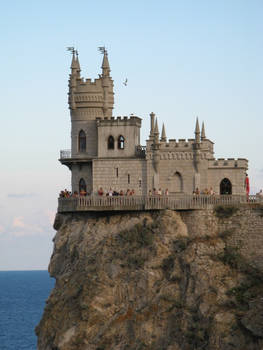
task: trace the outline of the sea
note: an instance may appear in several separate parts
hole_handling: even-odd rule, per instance
[[[42,316],[46,300],[48,297],[54,285],[54,279],[51,279],[47,271],[0,271],[0,350],[37,350],[37,338],[34,331]]]

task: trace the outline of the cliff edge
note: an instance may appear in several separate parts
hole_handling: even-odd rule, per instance
[[[263,350],[263,208],[251,208],[243,207],[219,207],[214,210],[137,212],[117,214],[57,214],[54,226],[58,230],[54,239],[54,250],[49,267],[50,275],[56,279],[56,285],[47,301],[42,319],[36,329],[38,340],[38,350],[134,350],[190,350],[194,349],[223,350]]]

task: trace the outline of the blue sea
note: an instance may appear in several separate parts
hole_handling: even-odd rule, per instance
[[[0,350],[36,350],[37,346],[37,339],[34,332],[34,329],[39,322],[42,316],[45,304],[45,300],[47,299],[54,285],[54,279],[51,279],[47,271],[0,271]]]

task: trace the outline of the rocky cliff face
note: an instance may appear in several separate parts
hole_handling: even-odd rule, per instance
[[[42,320],[36,329],[39,350],[141,350],[145,349],[160,350],[190,350],[194,349],[225,350],[256,350],[263,349],[263,226],[262,209],[232,208],[217,208],[216,212],[202,211],[176,212],[172,211],[148,212],[106,215],[74,214],[57,214],[54,227],[58,230],[54,240],[54,249],[49,268],[50,275],[56,278],[56,285],[48,299]]]

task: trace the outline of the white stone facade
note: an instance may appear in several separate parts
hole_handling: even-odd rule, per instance
[[[71,155],[60,159],[61,163],[68,166],[72,174],[72,191],[79,191],[84,186],[87,193],[96,193],[101,186],[105,192],[110,189],[118,191],[134,190],[136,195],[146,195],[154,189],[168,189],[170,194],[193,193],[197,187],[200,191],[211,188],[217,194],[246,194],[245,179],[248,163],[247,159],[214,159],[213,142],[206,138],[204,124],[200,133],[198,119],[195,128],[195,139],[166,140],[164,125],[160,138],[157,120],[154,114],[150,113],[150,134],[145,147],[140,145],[140,137],[141,119],[137,116],[112,118],[112,111],[114,103],[113,81],[110,75],[110,69],[106,50],[105,49],[102,66],[102,74],[93,82],[89,79],[84,80],[80,75],[80,66],[75,50],[73,54],[69,84],[69,106],[71,115],[72,131]]]

